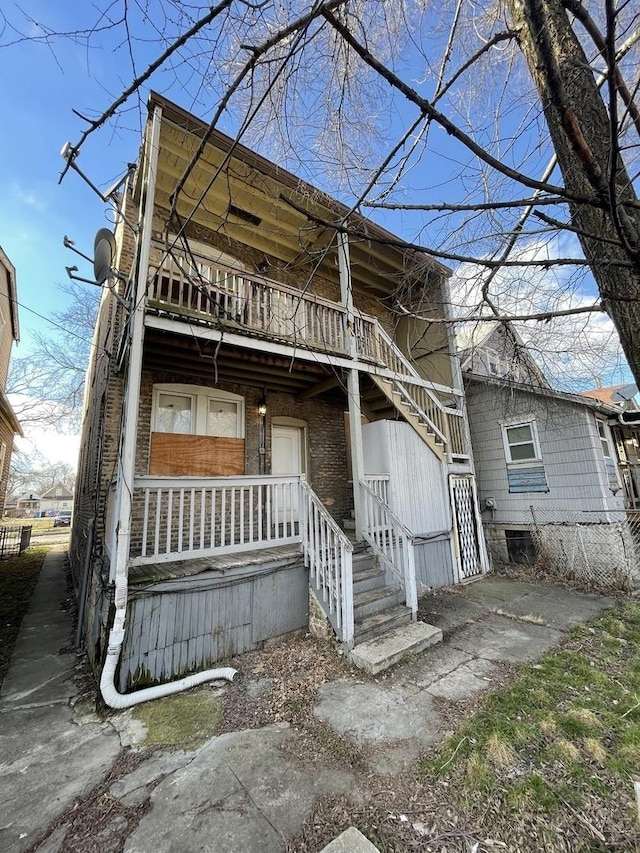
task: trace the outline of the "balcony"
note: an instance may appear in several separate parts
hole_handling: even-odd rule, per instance
[[[367,371],[386,381],[392,404],[409,409],[418,425],[422,424],[451,460],[463,461],[468,459],[460,391],[427,380],[421,376],[376,319],[356,311],[352,330],[354,349],[350,349],[346,308],[335,302],[255,274],[236,269],[223,263],[196,256],[168,255],[156,243],[152,251],[157,270],[148,285],[147,311],[163,316],[176,317],[208,328],[294,347],[299,357],[316,358],[321,354],[328,360],[338,358],[335,367],[347,367],[351,359],[367,366]]]

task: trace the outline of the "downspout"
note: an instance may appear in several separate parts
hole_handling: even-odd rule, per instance
[[[155,686],[127,694],[120,694],[115,685],[115,675],[124,640],[128,589],[128,566],[131,532],[132,499],[134,483],[138,405],[140,395],[147,279],[149,266],[162,111],[157,105],[153,114],[150,138],[147,142],[146,157],[147,177],[140,214],[140,249],[137,261],[136,284],[132,296],[133,300],[130,327],[131,340],[127,384],[124,403],[124,426],[119,461],[120,466],[119,487],[120,495],[116,533],[114,619],[109,635],[107,653],[100,680],[100,688],[103,699],[109,707],[120,709],[179,692],[208,681],[218,679],[232,680],[237,671],[229,667],[204,671],[173,682]]]

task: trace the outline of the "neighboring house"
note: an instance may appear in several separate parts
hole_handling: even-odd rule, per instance
[[[72,509],[73,503],[73,492],[68,489],[64,484],[58,482],[46,491],[42,493],[40,501],[40,511],[45,514],[52,515],[63,509]]]
[[[325,618],[348,653],[366,638],[416,618],[418,590],[477,577],[486,569],[458,361],[447,324],[428,323],[430,317],[444,317],[449,271],[284,170],[238,144],[157,95],[151,95],[142,158],[122,197],[112,263],[119,273],[103,293],[88,376],[70,553],[90,658],[100,668],[110,641],[102,684],[115,677],[119,690],[171,679],[258,646],[267,639]],[[399,318],[389,307],[401,286],[421,319]],[[184,185],[170,218],[175,186],[186,172]],[[368,544],[370,553],[354,556],[353,542]],[[339,227],[347,218],[352,236],[348,240]]]
[[[466,396],[481,510],[488,544],[493,558],[497,563],[531,561],[536,559],[535,530],[546,526],[556,539],[557,547],[571,549],[574,544],[564,542],[563,537],[573,535],[565,525],[579,518],[583,524],[605,526],[615,523],[625,505],[610,423],[614,410],[609,402],[552,390],[534,363],[515,330],[509,324],[483,324],[482,333],[476,335],[472,351],[468,345],[469,335],[464,336],[460,356],[465,375]],[[503,367],[499,370],[489,368],[493,359]]]
[[[37,517],[40,512],[40,496],[34,493],[29,493],[19,497],[16,504],[16,511],[17,517]]]
[[[640,510],[640,397],[637,386],[633,383],[626,383],[604,388],[600,387],[583,393],[583,396],[598,400],[610,406],[615,412],[609,421],[614,443],[619,473],[624,489],[625,507],[629,510]]]
[[[19,328],[15,269],[0,246],[0,514],[3,513],[15,434],[22,436],[22,430],[6,394],[6,388],[11,352],[13,343],[19,341]]]

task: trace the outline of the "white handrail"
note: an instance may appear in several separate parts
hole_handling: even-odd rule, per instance
[[[353,546],[348,538],[323,505],[318,497],[302,478],[300,482],[303,511],[303,519],[301,537],[304,558],[321,605],[339,637],[347,648],[352,648],[354,641],[354,619],[352,558]]]
[[[417,589],[415,571],[415,561],[413,545],[414,535],[395,515],[387,504],[371,489],[367,483],[361,480],[360,487],[363,499],[365,522],[363,535],[383,564],[388,568],[404,590],[406,604],[411,610],[413,619],[417,619]]]

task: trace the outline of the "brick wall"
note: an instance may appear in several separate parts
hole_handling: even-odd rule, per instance
[[[307,479],[331,514],[339,521],[348,515],[353,505],[347,462],[344,416],[346,401],[340,394],[318,396],[299,404],[291,395],[269,392],[267,398],[265,473],[271,472],[271,431],[273,418],[288,417],[304,421],[307,427],[307,455],[309,463]],[[152,393],[154,384],[175,383],[191,383],[191,378],[186,374],[144,370],[142,377],[136,458],[136,474],[143,475],[148,473],[149,448],[151,429]],[[245,400],[245,474],[257,476],[260,472],[260,417],[257,410],[264,391],[248,386],[227,382],[208,386],[240,395]]]

